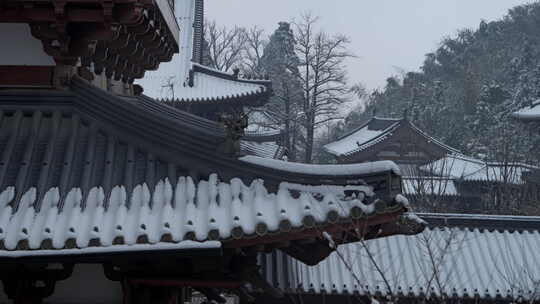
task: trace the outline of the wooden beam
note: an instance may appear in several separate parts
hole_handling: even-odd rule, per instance
[[[338,223],[321,226],[317,226],[312,228],[301,230],[292,230],[291,232],[278,234],[268,234],[254,238],[249,238],[233,239],[223,243],[224,248],[241,247],[248,247],[262,244],[277,243],[282,243],[286,241],[290,241],[314,238],[320,237],[322,232],[325,231],[331,235],[339,233],[343,231],[348,231],[369,226],[377,225],[396,221],[403,212],[403,210],[399,210],[399,211],[372,216],[368,218],[356,221],[343,223],[338,222]]]
[[[46,87],[53,87],[54,66],[0,66],[0,87],[5,86],[13,87],[11,86]]]
[[[207,287],[224,288],[231,289],[238,288],[244,284],[240,281],[210,281],[187,279],[148,279],[138,278],[136,279],[128,279],[129,283],[133,285],[158,286],[167,287]]]

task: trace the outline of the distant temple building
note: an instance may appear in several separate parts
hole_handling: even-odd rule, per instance
[[[461,153],[458,150],[448,146],[430,136],[416,126],[406,118],[398,119],[373,117],[368,121],[335,141],[324,146],[324,149],[335,157],[338,163],[357,163],[380,160],[394,160],[398,165],[406,167],[425,164],[443,157],[449,154]]]
[[[386,160],[392,160],[399,166],[403,175],[403,190],[406,195],[416,206],[425,211],[449,212],[483,212],[493,207],[496,202],[508,195],[509,191],[517,192],[522,191],[529,192],[533,191],[526,182],[526,177],[538,168],[527,164],[484,161],[463,155],[460,151],[445,144],[421,130],[406,118],[397,119],[373,117],[368,121],[335,141],[324,146],[324,149],[335,157],[337,162],[347,164]]]
[[[408,201],[401,195],[401,177],[396,164],[387,161],[348,165],[311,165],[292,163],[240,153],[243,138],[256,143],[260,136],[246,133],[244,116],[208,114],[207,119],[188,112],[183,106],[155,100],[143,94],[143,87],[133,83],[178,53],[182,60],[177,98],[198,103],[209,99],[229,104],[269,94],[269,82],[244,81],[200,66],[197,59],[200,54],[198,39],[201,28],[202,0],[155,1],[115,0],[31,0],[25,1],[4,1],[0,8],[0,34],[5,42],[0,48],[0,282],[0,303],[182,303],[190,301],[192,289],[198,291],[210,301],[224,303],[223,291],[236,294],[242,303],[252,302],[257,291],[273,297],[283,295],[260,275],[257,254],[278,250],[309,265],[316,265],[328,257],[338,245],[399,234],[418,234],[426,225],[410,214]],[[257,150],[259,146],[243,144],[245,149]]]

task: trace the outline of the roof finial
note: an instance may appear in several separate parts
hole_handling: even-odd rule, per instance
[[[376,105],[373,109],[373,111],[372,116],[375,117],[376,117],[377,113],[377,109]]]

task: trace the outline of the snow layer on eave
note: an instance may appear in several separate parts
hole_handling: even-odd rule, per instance
[[[17,190],[10,186],[0,193],[0,246],[8,251],[18,251],[22,248],[28,248],[33,252],[51,248],[61,250],[72,247],[82,249],[92,247],[100,248],[87,250],[105,252],[141,249],[134,246],[142,242],[163,249],[181,249],[186,240],[205,242],[211,240],[227,240],[233,237],[238,238],[279,233],[284,220],[290,228],[301,229],[307,217],[314,219],[317,225],[325,224],[331,212],[337,213],[341,219],[350,219],[352,210],[359,209],[369,216],[375,212],[373,204],[368,205],[363,202],[374,194],[371,186],[364,185],[344,186],[311,186],[283,183],[276,193],[268,193],[262,180],[254,180],[248,187],[239,179],[234,179],[227,183],[220,181],[214,173],[209,179],[194,183],[190,177],[179,177],[174,188],[167,179],[160,181],[152,190],[145,184],[136,186],[130,194],[123,186],[116,186],[106,195],[101,187],[94,187],[84,195],[79,188],[73,188],[62,198],[57,187],[49,189],[39,201],[36,189],[32,188],[24,192],[17,203],[18,207],[15,211],[12,205]],[[359,194],[354,198],[346,197],[345,190],[356,190]],[[290,189],[300,190],[300,197],[292,197]],[[162,244],[164,237],[171,243],[170,248]],[[72,250],[69,254],[89,252]],[[406,202],[400,202],[403,208],[407,207]]]
[[[216,76],[203,73],[195,73],[194,80],[194,86],[192,87],[187,86],[180,90],[179,94],[176,98],[187,101],[193,100],[194,101],[206,101],[226,99],[260,94],[266,91],[266,86],[264,85],[254,83],[242,82],[216,77]]]
[[[442,295],[473,298],[477,295],[480,299],[501,297],[516,300],[537,300],[538,292],[537,278],[540,277],[540,261],[537,257],[540,247],[540,235],[539,231],[516,233],[473,229],[445,228],[433,228],[415,236],[405,236],[399,235],[352,244],[343,245],[338,248],[340,254],[332,253],[327,259],[316,266],[307,266],[295,260],[291,260],[291,276],[288,280],[296,285],[290,288],[298,288],[305,292],[314,291],[318,293],[377,294],[398,296],[402,294],[420,297],[428,294],[438,298]],[[439,286],[433,280],[435,274],[445,283]],[[385,280],[392,290],[388,290]],[[436,266],[431,262],[437,261]]]
[[[147,72],[145,78],[136,82],[143,86],[145,95],[158,99],[171,99],[187,101],[206,101],[219,100],[254,95],[263,93],[267,91],[266,85],[251,82],[237,81],[218,77],[213,75],[197,72],[194,75],[194,87],[189,87],[187,77],[181,72],[182,66],[181,62],[182,56],[175,54],[171,62],[161,64],[158,70],[154,72]]]
[[[364,149],[366,144],[386,133],[390,129],[400,122],[398,121],[389,127],[383,130],[369,130],[369,123],[348,135],[334,142],[328,144],[323,147],[328,152],[334,155],[339,156],[349,154],[360,149]]]
[[[390,171],[400,175],[399,167],[393,161],[380,161],[357,164],[337,165],[320,165],[296,163],[292,162],[262,158],[254,156],[246,156],[238,158],[245,162],[279,170],[296,173],[316,175],[365,175],[386,172]]]
[[[188,250],[209,249],[217,249],[221,248],[221,242],[217,241],[210,241],[200,242],[187,240],[176,243],[135,244],[129,245],[117,245],[106,247],[93,247],[68,249],[46,250],[32,250],[4,251],[0,250],[0,257],[15,258],[34,256],[55,256],[78,255],[117,253],[160,251]]]
[[[519,111],[513,113],[513,116],[518,119],[525,120],[540,120],[540,100],[535,102],[532,106],[520,109]]]

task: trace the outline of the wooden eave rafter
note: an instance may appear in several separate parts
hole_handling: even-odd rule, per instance
[[[172,17],[172,8],[168,12],[162,2],[167,0],[158,0],[162,4],[148,0],[102,0],[98,1],[84,0],[35,0],[23,2],[8,1],[0,10],[0,23],[29,23],[32,35],[43,43],[43,50],[59,64],[74,65],[80,60],[83,67],[89,67],[93,62],[96,74],[105,71],[108,77],[113,77],[117,80],[132,83],[134,79],[143,77],[146,70],[156,70],[160,62],[170,61],[174,53],[178,51],[178,26]]]

